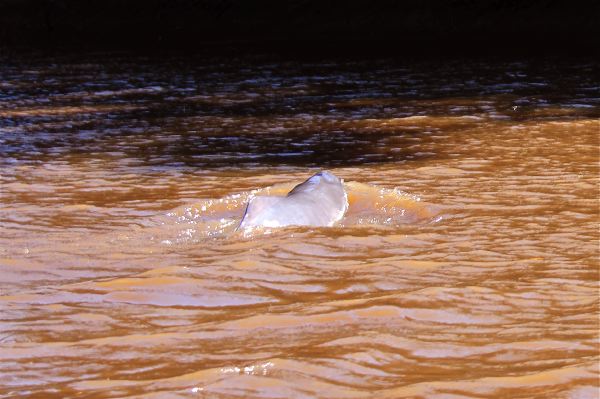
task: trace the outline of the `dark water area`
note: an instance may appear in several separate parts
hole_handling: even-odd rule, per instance
[[[445,60],[414,62],[381,60],[299,63],[295,61],[264,63],[250,59],[200,59],[190,62],[188,58],[174,57],[164,60],[142,58],[114,57],[106,62],[100,54],[91,62],[74,62],[59,58],[49,64],[5,62],[2,74],[3,106],[0,110],[5,131],[30,133],[6,136],[2,152],[20,159],[34,153],[37,160],[63,155],[122,153],[130,161],[159,166],[181,166],[213,168],[267,165],[289,165],[327,167],[380,162],[404,162],[415,159],[448,156],[430,151],[435,145],[432,130],[403,128],[402,117],[455,118],[456,126],[486,115],[496,120],[509,119],[515,121],[544,120],[552,116],[552,109],[564,107],[563,114],[596,116],[598,65],[591,61],[582,65],[556,59],[533,63],[493,61]],[[409,144],[419,140],[419,147]]]
[[[0,61],[0,397],[181,398],[193,397],[452,398],[598,398],[599,382],[599,277],[600,91],[598,61],[592,58],[333,57],[319,60],[310,57],[181,55],[146,56],[116,53],[8,56]],[[292,227],[241,234],[236,230],[249,199],[257,195],[282,195],[314,173],[325,168],[343,179],[350,208],[338,224],[325,228]]]
[[[599,46],[600,28],[597,22],[600,17],[600,3],[580,0],[572,0],[568,2],[536,0],[525,2],[510,0],[426,0],[407,2],[380,0],[373,2],[361,0],[334,0],[325,2],[314,0],[289,0],[284,2],[272,0],[202,0],[154,1],[130,0],[126,2],[114,0],[6,0],[0,3],[0,50],[31,49],[47,50],[68,49],[75,52],[105,50],[137,50],[142,48],[149,52],[177,49],[186,53],[204,52],[234,54],[273,51],[290,55],[301,53],[305,56],[317,54],[322,58],[341,53],[366,55],[373,52],[383,57],[417,54],[423,55],[442,54],[453,56],[457,54],[495,55],[500,54],[544,55],[593,54]]]

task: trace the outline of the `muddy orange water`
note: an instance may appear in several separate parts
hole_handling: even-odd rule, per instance
[[[286,62],[282,60],[166,57],[161,60],[97,54],[86,58],[3,58],[0,63],[0,397],[77,398],[598,398],[599,330],[598,310],[600,89],[597,64],[586,60],[397,60]],[[333,228],[292,228],[243,234],[235,230],[250,195],[280,195],[322,168],[344,179],[349,198],[349,213]]]

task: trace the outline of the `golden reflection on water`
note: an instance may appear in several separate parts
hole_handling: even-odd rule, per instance
[[[599,371],[598,272],[599,97],[600,91],[586,63],[548,67],[524,63],[398,66],[393,62],[322,64],[249,64],[244,67],[214,63],[164,65],[141,60],[133,62],[115,58],[100,62],[54,64],[43,60],[22,69],[7,61],[0,70],[3,101],[0,106],[1,195],[0,200],[0,397],[390,397],[522,397],[597,398]],[[234,233],[249,195],[283,195],[295,184],[324,168],[345,179],[350,210],[333,229],[290,228],[246,236]]]

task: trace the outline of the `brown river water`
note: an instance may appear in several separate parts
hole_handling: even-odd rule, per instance
[[[599,398],[599,238],[600,87],[597,62],[582,60],[540,59],[524,60],[376,60],[288,61],[254,58],[131,57],[99,54],[82,58],[2,58],[0,66],[0,397],[48,398]],[[335,227],[271,229],[244,234],[235,230],[250,195],[282,195],[318,170],[328,170],[345,180],[349,211]]]

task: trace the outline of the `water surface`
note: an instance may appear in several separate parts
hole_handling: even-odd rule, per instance
[[[480,398],[485,397],[596,398],[598,387],[598,266],[600,90],[595,62],[548,59],[520,60],[389,60],[290,62],[261,59],[182,58],[161,59],[132,58],[113,54],[74,58],[3,59],[0,66],[0,397],[165,397]],[[233,232],[250,194],[280,194],[323,168],[346,180],[351,208],[340,224],[332,228],[293,228],[246,236]]]

